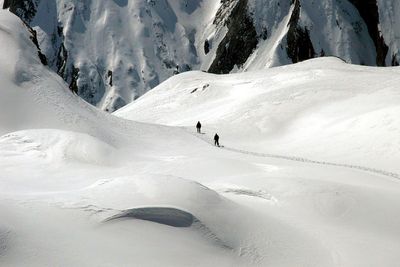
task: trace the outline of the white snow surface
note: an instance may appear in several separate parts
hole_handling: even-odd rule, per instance
[[[174,126],[191,126],[200,119],[206,126],[210,136],[217,131],[226,145],[233,147],[259,152],[291,154],[312,159],[329,160],[335,162],[353,163],[398,171],[400,137],[398,133],[400,130],[399,107],[400,95],[398,88],[400,69],[396,67],[388,68],[380,68],[351,65],[335,58],[320,58],[293,65],[273,68],[263,71],[224,75],[215,75],[199,72],[190,72],[173,77],[131,104],[114,113],[119,116],[137,121],[157,123]]]
[[[60,77],[40,64],[26,28],[16,17],[5,11],[0,11],[0,83],[0,266],[397,266],[400,259],[400,192],[398,175],[399,117],[397,82],[399,68],[381,69],[351,66],[334,59],[315,60],[291,66],[233,75],[218,76],[197,72],[186,73],[172,78],[116,114],[122,118],[101,112],[73,95]],[[209,144],[215,131],[219,133],[224,147],[218,148]],[[203,121],[203,134],[195,134],[192,127],[199,120]],[[186,227],[175,227],[162,222],[168,222]]]

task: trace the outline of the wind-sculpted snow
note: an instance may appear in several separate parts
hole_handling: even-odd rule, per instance
[[[191,227],[198,232],[212,243],[224,249],[233,250],[233,248],[227,245],[214,233],[203,223],[192,214],[186,211],[180,209],[169,207],[143,207],[141,208],[135,208],[122,211],[108,218],[103,222],[108,223],[112,223],[116,221],[127,220],[131,219],[142,220],[161,224],[173,227],[184,228]]]
[[[185,211],[178,209],[174,208],[162,207],[148,207],[144,208],[137,208],[129,209],[113,216],[107,219],[106,221],[119,220],[117,219],[131,218],[148,221],[154,222],[170,226],[177,227],[190,227],[196,219],[193,215]]]

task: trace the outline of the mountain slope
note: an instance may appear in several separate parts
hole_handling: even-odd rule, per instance
[[[399,43],[397,36],[399,6],[396,0],[372,0],[366,1],[348,0],[338,1],[324,0],[320,1],[302,0],[287,1],[277,0],[224,0],[219,2],[210,0],[194,1],[131,1],[117,0],[113,1],[29,0],[18,1],[6,0],[3,6],[19,16],[37,31],[40,48],[49,60],[49,65],[68,83],[70,88],[88,102],[100,108],[111,112],[132,101],[176,73],[191,70],[203,70],[215,73],[226,73],[260,69],[294,63],[311,58],[323,56],[336,56],[349,63],[373,66],[398,65]]]
[[[4,3],[4,7],[8,7],[22,18],[38,32],[40,46],[48,58],[50,66],[62,77],[66,80],[71,89],[90,103],[96,105],[105,110],[112,111],[128,103],[159,83],[177,72],[201,67],[195,46],[204,33],[200,29],[204,28],[210,19],[209,14],[214,8],[214,1],[202,1],[200,6],[176,2],[156,1],[43,1],[9,1]]]
[[[321,159],[339,162],[365,164],[378,168],[388,168],[395,172],[399,170],[396,162],[400,160],[398,151],[399,137],[399,95],[397,87],[400,68],[377,68],[348,65],[336,58],[324,58],[282,67],[272,68],[266,71],[252,72],[230,75],[220,76],[197,72],[190,72],[174,76],[131,104],[115,112],[116,115],[138,121],[192,127],[199,119],[211,131],[217,131],[225,144],[238,148],[267,153],[287,154],[315,159]]]
[[[162,262],[177,266],[185,266],[190,259],[194,266],[211,265],[231,266],[232,262],[245,263],[242,259],[231,253],[216,219],[220,210],[225,210],[229,221],[233,208],[232,203],[213,191],[196,182],[172,175],[166,171],[156,174],[135,168],[153,162],[162,163],[178,151],[171,149],[189,143],[201,148],[202,143],[180,129],[125,121],[100,111],[81,100],[70,92],[62,79],[41,63],[35,46],[30,39],[29,29],[15,16],[5,11],[0,11],[0,40],[5,50],[0,52],[0,80],[3,85],[0,89],[0,170],[1,212],[0,229],[0,266],[20,266],[123,265],[135,263],[139,265],[154,265]],[[149,205],[161,207],[151,216],[163,218],[169,215],[169,220],[179,223],[181,214],[186,210],[195,216],[192,222],[181,230],[164,224],[132,218],[107,220],[127,213],[139,206],[146,212]],[[201,215],[205,209],[210,210],[216,207],[215,214]],[[192,260],[187,257],[178,257],[177,251],[199,260]],[[174,213],[168,207],[178,207],[178,213]],[[181,193],[177,193],[176,188],[185,188]],[[189,157],[192,152],[185,150],[185,154]],[[162,142],[166,138],[173,142],[168,143]],[[190,195],[197,195],[194,201]],[[155,156],[154,160],[145,160]],[[156,192],[157,198],[151,195]]]

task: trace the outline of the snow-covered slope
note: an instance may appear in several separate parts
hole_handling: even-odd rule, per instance
[[[188,143],[199,145],[203,143],[180,129],[124,121],[97,110],[72,94],[61,78],[42,65],[38,57],[34,56],[36,49],[31,41],[28,29],[11,13],[0,11],[0,40],[4,49],[0,57],[0,80],[3,85],[0,92],[0,156],[1,160],[0,183],[0,214],[0,266],[86,266],[133,265],[154,266],[162,262],[170,266],[185,266],[189,260],[193,266],[213,265],[230,266],[234,262],[246,262],[233,253],[224,237],[216,232],[225,230],[207,223],[219,225],[218,214],[227,214],[226,221],[235,214],[234,204],[213,191],[195,182],[172,175],[165,171],[158,172],[150,165],[156,162],[161,165],[180,154],[179,147]],[[131,209],[150,206],[161,206],[154,210],[143,209],[159,224],[129,219]],[[188,211],[191,217],[182,230],[165,225],[164,221],[177,225],[182,225],[184,210],[172,211],[165,207],[175,207]],[[204,217],[201,212],[216,209]],[[123,218],[107,221],[115,215]],[[169,139],[171,143],[165,143],[163,139]]]
[[[102,112],[79,98],[69,90],[66,83],[55,73],[50,69],[42,64],[37,53],[37,49],[31,39],[31,34],[26,26],[14,15],[2,10],[0,19],[1,31],[1,41],[3,48],[1,55],[0,76],[3,85],[1,89],[2,96],[0,100],[0,134],[26,129],[45,128],[52,128],[78,132],[94,136],[115,145],[120,144],[129,134],[138,133],[149,126],[142,125],[140,131],[135,130],[135,123],[126,124],[126,122]],[[121,127],[133,132],[128,134],[117,130]],[[140,135],[151,138],[151,134],[145,131]],[[148,131],[153,131],[151,126]]]
[[[209,115],[204,124],[205,135],[196,134],[190,129],[129,121],[100,111],[74,96],[60,77],[41,64],[29,30],[7,11],[0,11],[0,41],[4,48],[0,52],[0,245],[0,266],[295,266],[396,266],[400,259],[399,229],[400,219],[400,195],[399,182],[394,173],[348,165],[330,165],[316,157],[327,157],[329,153],[313,154],[314,161],[255,153],[249,149],[254,146],[251,141],[230,142],[229,147],[217,148],[208,144],[214,121],[221,132],[222,144],[238,139],[250,121],[258,120],[263,111],[256,109],[245,100],[241,103],[250,107],[247,120],[240,116],[228,126],[222,116],[228,118],[228,109],[239,115],[242,109],[230,104],[235,95],[246,96],[240,88],[253,91],[247,98],[265,97],[265,87],[251,84],[256,76],[262,84],[270,75],[282,87],[275,87],[276,100],[283,122],[290,122],[295,109],[304,110],[302,100],[312,105],[317,98],[304,99],[308,91],[303,85],[315,79],[314,93],[334,99],[351,99],[346,89],[330,95],[322,89],[317,75],[326,75],[328,82],[336,76],[339,81],[344,71],[365,76],[365,88],[372,89],[370,76],[381,82],[382,100],[390,107],[386,94],[396,100],[396,94],[391,88],[392,81],[386,71],[348,67],[333,61],[316,61],[281,69],[216,78],[197,72],[174,77],[168,82],[173,94],[182,91],[202,118],[217,105],[220,117]],[[165,83],[153,95],[168,117],[175,110],[195,119],[186,105],[179,108],[180,101],[171,103],[170,109],[161,103],[169,93],[161,90]],[[249,128],[246,132],[254,143],[264,143],[257,129]],[[375,113],[383,122],[386,117],[390,121],[397,111],[389,108],[383,109],[385,116]],[[313,69],[329,63],[333,68],[321,72]],[[283,88],[285,83],[291,88],[298,89],[300,96]],[[321,116],[335,118],[327,110],[321,109]],[[379,138],[389,141],[393,136],[385,132]],[[354,88],[353,95],[362,103],[358,88]],[[364,104],[360,107],[373,111],[376,106]],[[158,113],[153,121],[168,121]],[[189,91],[178,89],[188,85],[197,85]],[[390,129],[397,134],[395,117]],[[191,125],[181,113],[181,123]],[[310,116],[299,112],[299,117],[308,120]],[[281,128],[274,126],[271,131],[282,132]],[[154,103],[146,95],[142,101]],[[276,110],[267,102],[271,114]],[[354,159],[343,154],[342,160]],[[336,156],[341,148],[332,150]],[[234,149],[240,145],[247,150]],[[288,75],[283,81],[279,75]],[[211,85],[202,84],[209,79]],[[225,93],[232,93],[229,100]],[[356,137],[348,136],[349,142]],[[194,99],[205,101],[204,105]],[[367,89],[364,97],[369,98]]]
[[[194,122],[201,121],[212,131],[218,131],[227,145],[249,149],[253,151],[290,154],[315,159],[327,159],[338,162],[343,161],[391,169],[399,172],[397,163],[400,159],[399,144],[400,116],[398,81],[400,69],[396,67],[383,69],[349,65],[336,58],[323,58],[263,71],[221,76],[197,72],[190,72],[174,76],[131,104],[114,113],[122,117],[138,121],[157,123],[178,126],[193,126]]]
[[[323,56],[337,56],[349,63],[374,66],[398,65],[399,58],[398,19],[400,12],[398,0],[345,0],[341,1],[323,0],[318,1],[306,0],[225,0],[221,1],[207,0],[196,1],[188,0],[133,1],[121,0],[78,1],[74,0],[5,0],[3,7],[11,10],[37,31],[40,47],[48,58],[49,64],[68,84],[70,88],[88,102],[104,110],[111,112],[132,101],[176,73],[191,70],[203,70],[215,73],[241,72],[247,70],[256,70],[298,62],[306,59]]]

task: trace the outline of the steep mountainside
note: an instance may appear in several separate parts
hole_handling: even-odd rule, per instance
[[[4,0],[3,7],[16,14],[36,31],[39,45],[50,65],[69,85],[71,89],[90,103],[111,112],[132,101],[174,74],[189,70],[201,70],[217,73],[226,73],[265,68],[293,63],[320,56],[336,56],[350,63],[374,66],[398,65],[400,42],[398,37],[400,5],[396,0],[370,0],[366,1],[352,0],[223,0],[219,1],[209,0],[155,0],[139,1],[117,0],[110,1],[74,0]]]

